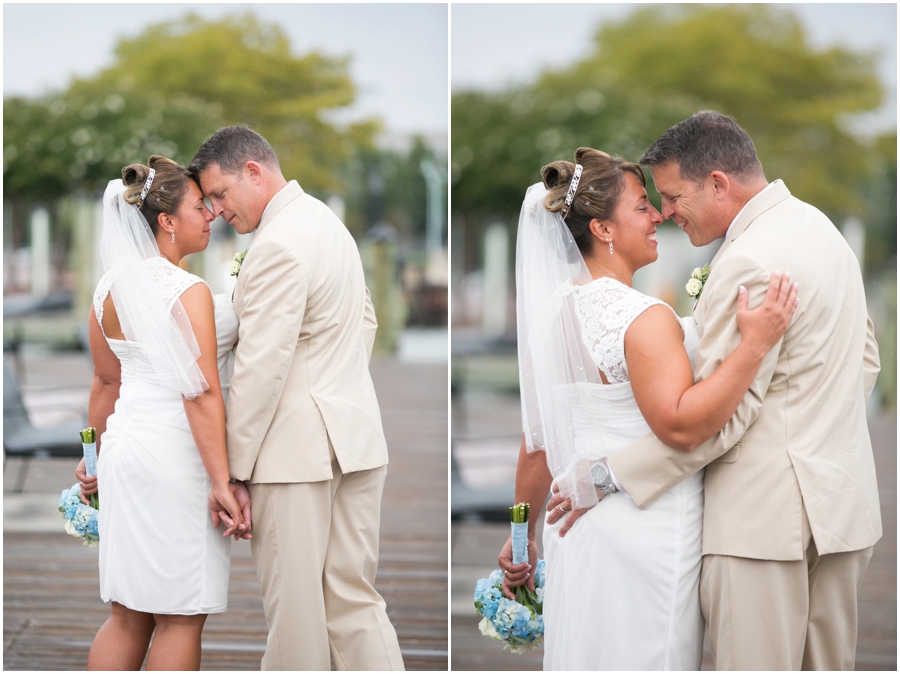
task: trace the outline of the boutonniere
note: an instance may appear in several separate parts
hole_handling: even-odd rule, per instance
[[[242,252],[236,253],[231,263],[230,272],[230,276],[238,276],[240,270],[243,262],[246,255],[246,251]]]
[[[706,265],[694,269],[689,280],[686,285],[686,289],[688,293],[695,301],[699,299],[706,282],[711,272],[708,262]]]

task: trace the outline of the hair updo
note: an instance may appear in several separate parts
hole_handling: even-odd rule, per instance
[[[122,169],[122,180],[127,187],[124,197],[127,204],[138,205],[143,189],[151,168],[155,170],[155,175],[149,191],[140,208],[155,237],[158,229],[158,217],[162,212],[171,215],[178,210],[186,192],[189,180],[195,180],[190,170],[170,159],[155,154],[148,160],[148,165],[132,164]]]
[[[590,230],[590,221],[595,218],[602,221],[611,219],[625,184],[625,173],[632,173],[646,188],[646,178],[638,165],[595,149],[582,147],[575,152],[575,163],[561,160],[542,167],[543,184],[550,191],[543,204],[548,212],[561,212],[581,254],[590,253],[593,243],[593,237]],[[565,201],[575,170],[575,164],[580,164],[584,168],[573,201],[567,212]]]

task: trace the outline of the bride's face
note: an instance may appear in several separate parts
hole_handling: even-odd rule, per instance
[[[178,209],[171,219],[175,227],[176,244],[181,254],[185,255],[205,250],[210,240],[210,224],[214,216],[205,203],[202,192],[194,180],[188,180],[186,192]]]
[[[656,228],[664,219],[649,201],[646,190],[637,177],[630,173],[625,174],[625,186],[621,194],[613,216],[611,229],[614,255],[621,255],[633,271],[656,261],[658,257]],[[601,255],[606,251],[601,250]]]

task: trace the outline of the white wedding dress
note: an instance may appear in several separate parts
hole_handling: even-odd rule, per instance
[[[609,495],[580,518],[562,540],[557,534],[564,519],[544,528],[543,541],[546,570],[544,614],[545,628],[544,670],[700,670],[704,625],[699,602],[703,505],[703,471],[680,483],[643,511],[621,492]],[[651,432],[634,399],[624,355],[624,335],[631,322],[652,304],[664,304],[605,276],[574,290],[583,341],[610,385],[582,383],[570,385],[561,393],[570,412],[576,446],[594,460],[615,452]],[[686,335],[685,343],[692,360],[699,339],[692,319],[680,319]]]
[[[206,614],[226,611],[230,565],[230,540],[213,528],[207,505],[209,480],[188,423],[181,391],[161,386],[145,354],[146,344],[106,338],[121,364],[121,391],[102,438],[98,466],[101,599],[105,602],[114,601],[134,610],[158,614]],[[229,354],[237,338],[238,320],[229,299],[221,295],[214,297],[219,369],[223,394],[227,393]],[[145,261],[169,308],[187,288],[203,280],[156,256]],[[101,279],[94,296],[94,308],[102,329],[103,303],[110,290],[109,273]]]

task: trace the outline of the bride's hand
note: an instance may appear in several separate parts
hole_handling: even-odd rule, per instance
[[[737,315],[738,325],[743,341],[756,348],[764,355],[779,341],[788,328],[799,302],[798,297],[799,283],[791,283],[791,272],[780,273],[776,271],[772,274],[766,296],[762,304],[754,310],[748,310],[748,292],[742,285],[739,289]]]
[[[503,585],[503,592],[508,598],[515,600],[515,588],[525,584],[529,590],[534,591],[534,578],[531,570],[537,566],[537,548],[535,540],[529,536],[528,541],[528,550],[529,562],[516,565],[512,564],[512,542],[510,537],[504,545],[498,558],[499,567],[504,572]]]
[[[241,507],[232,492],[229,483],[222,485],[212,485],[208,497],[208,506],[214,527],[218,528],[221,522],[225,523],[227,527],[223,535],[225,537],[233,535],[237,532],[242,532],[247,529],[242,516]]]
[[[87,497],[98,492],[97,476],[88,477],[86,474],[85,461],[83,457],[76,468],[76,477],[81,486],[81,501],[85,504],[91,503]]]

